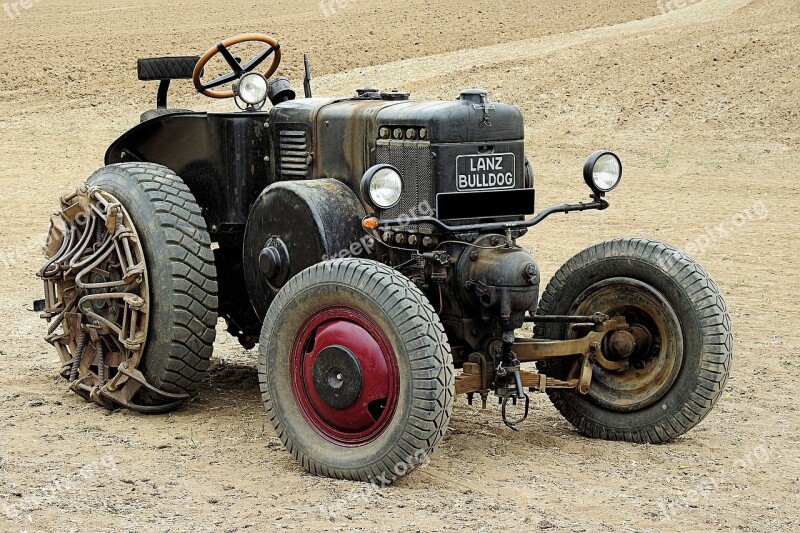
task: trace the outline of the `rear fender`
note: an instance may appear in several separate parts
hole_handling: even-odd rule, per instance
[[[183,112],[158,117],[137,125],[112,143],[105,155],[105,164],[144,161],[164,165],[181,177],[196,197],[213,239],[213,234],[243,231],[250,208],[260,192],[270,184],[269,139],[266,126],[268,116],[267,112],[241,113],[221,113]]]

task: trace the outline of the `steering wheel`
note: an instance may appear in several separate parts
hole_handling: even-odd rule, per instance
[[[198,92],[208,97],[221,99],[235,97],[234,90],[219,91],[214,88],[239,79],[245,74],[252,71],[274,53],[271,64],[264,74],[264,78],[269,78],[277,69],[281,60],[281,54],[280,45],[277,40],[269,36],[261,34],[242,34],[225,40],[208,50],[197,63],[193,72],[192,80]],[[268,44],[268,47],[244,64],[240,64],[227,48],[244,42],[262,42]],[[221,54],[230,67],[232,71],[220,76],[206,83],[201,82],[202,71],[209,61],[217,54]]]

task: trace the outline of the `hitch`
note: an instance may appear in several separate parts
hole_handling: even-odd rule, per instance
[[[496,390],[500,400],[502,420],[505,425],[515,431],[519,430],[515,427],[527,419],[529,413],[530,399],[524,388],[520,372],[519,362],[514,359],[512,366],[507,367],[500,365],[496,370],[496,374],[500,379],[505,378],[507,382],[512,381],[513,388],[503,387],[498,387]],[[524,409],[523,413],[519,418],[513,419],[509,419],[507,412],[507,407],[509,399],[515,407],[518,399],[524,399]]]
[[[520,373],[520,363],[516,356],[511,350],[514,338],[514,331],[503,331],[502,337],[503,341],[502,357],[495,370],[495,389],[500,399],[502,419],[505,425],[513,430],[517,431],[516,426],[528,419],[530,400],[524,389]],[[515,407],[518,399],[524,399],[524,410],[522,416],[516,419],[509,419],[507,412],[507,406],[510,399]]]

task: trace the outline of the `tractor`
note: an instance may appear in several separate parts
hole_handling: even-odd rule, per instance
[[[304,57],[303,97],[299,98],[286,77],[275,77],[283,49],[273,37],[248,33],[222,41],[202,55],[139,59],[138,79],[159,81],[156,105],[105,151],[105,164],[73,193],[64,195],[52,217],[41,271],[45,296],[36,306],[48,323],[46,340],[58,350],[62,375],[74,392],[104,407],[158,413],[181,407],[198,393],[208,372],[219,317],[246,350],[258,346],[258,380],[267,418],[290,454],[310,473],[336,478],[390,482],[426,463],[447,429],[456,394],[486,406],[491,395],[498,401],[502,422],[516,430],[529,414],[531,393],[545,393],[567,421],[588,437],[639,443],[662,443],[681,435],[704,419],[723,393],[732,358],[731,322],[723,297],[708,273],[689,256],[670,245],[644,238],[620,238],[590,246],[566,262],[540,291],[541,269],[519,239],[552,214],[609,208],[607,196],[622,180],[620,157],[603,149],[590,154],[582,169],[590,200],[535,210],[534,171],[524,152],[523,116],[517,107],[491,100],[484,89],[465,89],[451,101],[416,101],[406,92],[365,87],[341,98],[313,98],[308,57]],[[190,78],[199,94],[234,101],[237,111],[201,112],[168,107],[170,81]],[[225,65],[225,73],[206,81],[206,66],[212,58]],[[247,61],[233,54],[245,42],[261,51]]]

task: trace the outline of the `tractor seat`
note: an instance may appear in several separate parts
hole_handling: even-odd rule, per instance
[[[144,81],[160,81],[157,96],[156,109],[146,111],[141,116],[141,122],[165,115],[192,111],[187,109],[167,108],[167,95],[170,82],[177,79],[191,79],[196,65],[199,60],[199,56],[168,56],[166,57],[138,59],[137,65],[138,79]]]

